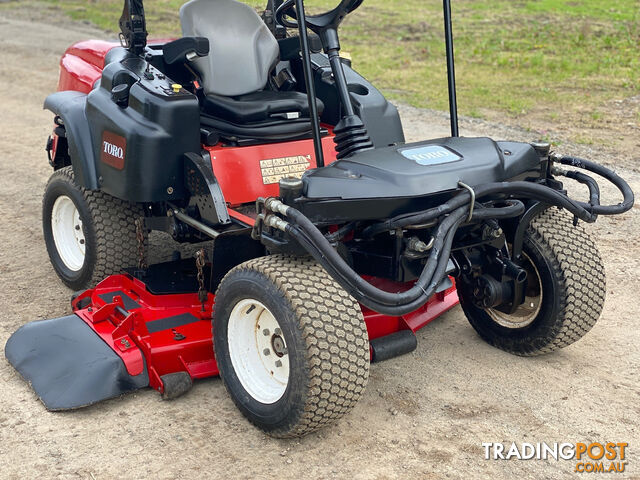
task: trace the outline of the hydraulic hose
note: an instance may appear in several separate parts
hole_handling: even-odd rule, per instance
[[[347,235],[353,230],[354,230],[356,226],[356,222],[351,222],[344,225],[334,232],[328,234],[324,237],[331,243],[337,242],[343,238]]]
[[[276,219],[278,226],[301,244],[328,272],[335,280],[363,305],[380,313],[397,316],[412,312],[424,304],[434,292],[445,273],[457,229],[468,218],[471,199],[470,191],[464,190],[443,204],[421,212],[406,214],[372,225],[363,230],[362,236],[372,237],[383,232],[440,219],[434,235],[434,243],[424,268],[414,285],[404,292],[393,293],[382,290],[372,285],[355,272],[336,251],[330,243],[334,235],[330,235],[328,240],[309,219],[299,211],[276,200],[274,210],[284,215],[289,222]],[[511,218],[522,215],[525,209],[523,202],[510,197],[536,200],[563,208],[579,219],[590,223],[595,221],[598,215],[612,215],[626,212],[633,206],[634,198],[632,190],[626,182],[611,170],[589,161],[573,157],[555,157],[562,164],[584,169],[603,177],[613,183],[623,195],[623,201],[616,205],[600,205],[600,190],[596,181],[591,177],[580,172],[560,172],[568,177],[588,186],[590,196],[589,203],[571,199],[561,192],[542,184],[525,181],[499,182],[480,185],[474,188],[475,198],[479,200],[490,195],[504,199],[504,205],[499,207],[477,204],[472,213],[471,222],[483,220]],[[335,236],[339,237],[350,229],[350,224],[339,230]]]
[[[426,302],[433,293],[445,273],[456,228],[451,228],[441,241],[444,245],[443,250],[437,250],[435,246],[419,279],[427,278],[427,287],[423,289],[419,287],[418,282],[408,291],[397,293],[390,293],[377,288],[367,282],[348,266],[340,256],[324,255],[324,249],[320,248],[297,226],[288,225],[287,232],[301,244],[327,271],[343,288],[359,302],[367,307],[379,313],[396,316],[402,315],[414,311]],[[412,294],[412,297],[406,299],[403,304],[398,302],[408,294]],[[464,218],[465,214],[463,210],[458,219],[460,223]],[[395,304],[391,305],[380,300],[390,300]]]
[[[607,205],[603,206],[599,205],[588,204],[584,202],[576,202],[584,208],[589,209],[596,215],[614,215],[623,213],[631,209],[634,203],[634,194],[627,182],[618,175],[612,170],[605,167],[594,162],[576,157],[568,156],[563,156],[555,159],[561,163],[561,164],[583,169],[596,174],[604,178],[613,184],[623,194],[623,201],[616,205]]]
[[[633,207],[634,195],[627,182],[611,170],[607,168],[590,161],[573,157],[559,157],[557,161],[563,164],[591,171],[611,182],[623,194],[623,202],[616,205],[601,206],[599,199],[599,187],[597,191],[597,202],[593,196],[594,191],[588,176],[581,174],[576,180],[586,183],[589,187],[591,196],[590,203],[573,200],[562,193],[540,184],[524,181],[488,183],[474,188],[476,198],[480,200],[483,196],[502,194],[537,200],[566,209],[576,217],[588,223],[592,223],[596,220],[598,215],[612,215],[624,213]],[[441,205],[421,212],[401,215],[368,227],[363,232],[363,236],[371,237],[383,232],[410,225],[423,223],[448,213],[470,201],[470,193],[466,190],[459,193],[455,197]]]
[[[598,185],[595,179],[588,175],[575,171],[568,171],[561,174],[587,186],[589,191],[589,200],[590,210],[593,214],[593,206],[600,206],[600,190]]]
[[[361,303],[378,312],[393,315],[401,315],[413,311],[426,302],[436,289],[445,273],[454,237],[458,227],[467,217],[467,208],[463,206],[455,210],[440,223],[434,235],[435,240],[426,264],[421,274],[410,290],[398,293],[387,292],[372,285],[361,277],[347,264],[310,220],[305,217],[301,212],[289,207],[286,214],[292,224],[286,231],[304,246],[307,251],[352,295]],[[484,208],[474,211],[472,219],[476,221],[491,218],[507,218],[521,215],[525,208],[521,201],[509,201],[504,207]]]

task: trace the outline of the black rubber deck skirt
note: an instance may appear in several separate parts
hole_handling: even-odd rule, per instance
[[[75,315],[28,323],[15,332],[9,339],[5,347],[5,354],[7,359],[33,388],[48,410],[66,410],[82,407],[148,386],[149,382],[146,364],[141,375],[133,376],[129,375],[122,360],[82,319]]]

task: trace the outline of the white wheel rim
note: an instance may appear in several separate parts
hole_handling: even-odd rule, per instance
[[[78,271],[83,267],[85,256],[85,240],[82,222],[77,208],[73,201],[68,196],[62,195],[54,202],[51,215],[51,222],[54,244],[59,255],[66,267],[73,271]]]
[[[289,378],[289,358],[286,344],[279,323],[271,312],[259,301],[252,299],[243,299],[235,305],[230,315],[228,326],[228,345],[230,358],[234,371],[245,390],[257,401],[264,404],[271,404],[277,402],[285,393]]]

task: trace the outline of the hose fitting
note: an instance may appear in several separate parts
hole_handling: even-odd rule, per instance
[[[273,212],[283,214],[281,215],[287,216],[288,212],[291,207],[288,206],[278,199],[273,197],[269,197],[265,202],[265,208]]]
[[[269,227],[275,228],[284,232],[285,232],[289,223],[282,219],[281,219],[275,215],[267,215],[264,220],[264,224]]]

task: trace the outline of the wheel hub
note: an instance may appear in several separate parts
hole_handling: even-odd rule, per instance
[[[54,242],[57,251],[62,261],[66,267],[73,271],[78,271],[83,267],[86,251],[86,244],[82,221],[78,210],[71,198],[65,195],[61,195],[54,203],[51,214],[51,224]]]
[[[284,394],[288,385],[289,375],[289,360],[287,346],[279,324],[275,317],[265,305],[254,299],[244,299],[237,303],[230,314],[228,328],[228,342],[230,359],[235,373],[245,390],[257,401],[267,404],[276,403]]]
[[[489,315],[495,322],[504,327],[514,329],[526,327],[532,323],[537,317],[541,309],[543,300],[543,294],[542,283],[539,273],[530,258],[523,252],[524,268],[527,273],[524,302],[511,314],[505,313],[493,308],[487,308],[486,310]]]
[[[274,352],[278,357],[282,357],[287,353],[285,343],[283,338],[278,334],[274,334],[271,338],[271,345]]]

